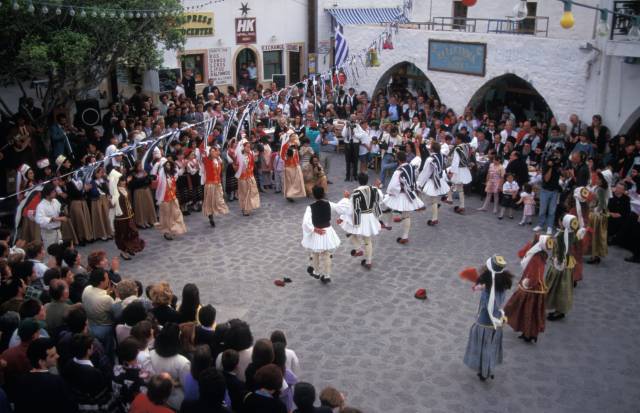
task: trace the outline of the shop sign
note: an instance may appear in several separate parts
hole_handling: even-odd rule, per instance
[[[231,84],[233,83],[232,76],[232,63],[231,48],[223,48],[214,48],[208,49],[208,62],[209,78],[213,79],[215,86]]]
[[[236,18],[235,21],[236,43],[239,44],[248,44],[256,42],[256,37],[257,32],[256,27],[256,17],[243,17],[241,18]]]
[[[480,76],[484,77],[486,68],[486,43],[477,43],[450,41],[429,39],[428,62],[428,70],[438,71],[471,75]]]
[[[185,22],[179,29],[188,37],[193,37],[214,36],[215,33],[214,28],[214,12],[200,12],[198,13],[187,13],[183,15]]]

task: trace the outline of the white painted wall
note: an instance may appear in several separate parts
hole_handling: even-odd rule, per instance
[[[587,63],[598,52],[581,50],[584,41],[568,39],[537,38],[529,36],[443,32],[430,32],[422,30],[402,29],[395,39],[393,50],[382,51],[380,58],[381,66],[367,69],[355,83],[350,78],[350,84],[358,89],[372,93],[382,75],[395,64],[404,61],[412,62],[425,73],[434,86],[442,101],[458,112],[463,110],[477,90],[490,80],[506,73],[513,73],[526,80],[543,96],[558,119],[566,123],[570,114],[575,112],[585,119],[596,113],[589,102],[596,99],[593,91],[589,91],[589,82],[597,81],[598,74],[592,69],[591,77],[587,79]],[[487,43],[487,60],[485,77],[446,73],[428,70],[427,51],[429,38],[446,40],[480,42]],[[622,92],[623,106],[633,107],[630,112],[640,105],[637,93],[640,86],[620,89],[620,82],[612,69],[610,77],[615,80],[606,87],[605,107],[609,106],[613,97]],[[345,32],[352,48],[360,49],[369,44],[379,31],[375,28],[349,26]],[[623,69],[624,79],[640,81],[640,65],[626,65]],[[619,123],[618,117],[611,117],[610,110],[602,113],[609,124]]]
[[[306,43],[307,37],[307,19],[308,11],[307,2],[302,0],[265,0],[245,0],[244,3],[248,3],[250,9],[247,17],[256,17],[257,40],[255,44],[251,45],[259,53],[260,66],[262,62],[262,45],[294,43]],[[237,51],[246,47],[246,45],[236,45],[235,28],[235,18],[243,17],[240,9],[242,1],[238,0],[226,0],[220,3],[215,3],[197,11],[214,12],[214,36],[204,37],[188,37],[184,49],[184,54],[189,54],[190,51],[221,47],[231,47],[233,57]],[[164,67],[172,68],[179,67],[178,52],[171,50],[164,50]],[[188,7],[192,5],[202,4],[202,0],[187,0],[182,2],[184,7]],[[284,73],[288,73],[288,60],[285,52],[283,58]],[[301,60],[306,63],[307,50],[305,46],[302,51]],[[306,70],[306,64],[303,63],[302,75]],[[259,75],[261,80],[262,67],[259,67]],[[270,40],[275,35],[275,41]]]

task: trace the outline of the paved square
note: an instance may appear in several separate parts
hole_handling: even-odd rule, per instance
[[[148,242],[145,251],[129,262],[122,262],[122,275],[141,280],[145,285],[167,279],[178,296],[187,281],[198,284],[203,303],[211,303],[219,310],[218,322],[237,316],[250,322],[255,339],[269,336],[273,329],[284,329],[290,344],[300,358],[303,371],[299,379],[312,382],[318,390],[330,384],[346,393],[348,403],[368,413],[475,412],[637,412],[640,401],[639,313],[640,267],[621,260],[629,253],[614,247],[599,267],[586,266],[584,279],[575,292],[574,308],[565,320],[549,324],[535,345],[524,344],[510,328],[505,326],[504,363],[497,368],[495,380],[483,383],[462,362],[469,329],[475,318],[479,296],[456,275],[465,266],[481,264],[492,253],[505,255],[514,274],[521,275],[516,253],[532,236],[531,227],[518,227],[518,219],[498,221],[493,214],[476,212],[480,198],[468,195],[468,216],[453,215],[450,207],[443,204],[439,227],[426,227],[427,213],[413,214],[409,245],[401,246],[394,241],[400,234],[399,226],[374,239],[374,269],[367,273],[349,253],[351,246],[338,228],[343,244],[335,254],[333,284],[323,285],[306,275],[307,256],[300,244],[302,215],[309,201],[286,202],[281,193],[261,196],[262,207],[251,217],[242,217],[237,202],[230,203],[231,214],[216,219],[217,228],[210,228],[205,217],[195,213],[185,219],[190,232],[174,242],[164,241],[157,230],[144,230],[140,235]],[[332,164],[329,199],[339,201],[343,190],[358,186],[343,181],[344,157],[335,154]],[[91,249],[104,248],[113,256],[117,253],[113,242],[92,244],[82,250],[84,258]],[[428,290],[429,299],[424,303],[413,298],[414,291],[422,286]],[[274,286],[273,280],[285,276],[294,280],[284,288]]]

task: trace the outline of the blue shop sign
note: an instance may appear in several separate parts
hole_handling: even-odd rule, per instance
[[[428,70],[456,73],[479,76],[484,77],[486,66],[486,43],[475,43],[439,40],[429,39]]]

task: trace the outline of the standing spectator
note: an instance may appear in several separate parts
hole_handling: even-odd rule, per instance
[[[175,410],[168,406],[168,399],[172,393],[173,387],[172,379],[170,375],[166,373],[161,373],[151,378],[148,385],[147,393],[140,392],[134,400],[128,413],[174,413]]]
[[[35,221],[40,226],[41,234],[45,248],[48,248],[50,245],[59,243],[63,238],[60,231],[61,223],[66,221],[67,217],[61,216],[61,204],[56,198],[57,194],[55,185],[52,183],[48,183],[43,186],[42,195],[43,197],[36,209]]]
[[[49,289],[49,294],[52,301],[45,306],[45,318],[47,329],[51,334],[55,334],[60,327],[64,324],[64,318],[67,312],[72,307],[68,304],[69,298],[69,288],[66,282],[60,279],[54,279],[50,282]]]
[[[89,284],[82,293],[82,303],[87,315],[90,331],[103,345],[107,354],[112,355],[115,347],[114,338],[114,325],[112,309],[114,301],[108,293],[111,288],[111,282],[106,271],[102,268],[96,268],[91,273],[89,279]]]
[[[58,114],[55,118],[54,122],[49,129],[49,136],[51,143],[51,147],[52,151],[51,156],[53,159],[57,159],[61,155],[65,155],[69,147],[68,137],[65,130],[67,126],[67,118],[65,114]]]
[[[589,142],[595,145],[598,156],[604,163],[608,162],[611,155],[609,143],[611,138],[609,129],[602,124],[602,119],[601,115],[597,114],[592,116],[592,124],[587,129],[587,135]]]
[[[538,232],[542,231],[546,228],[547,235],[551,235],[555,224],[555,215],[561,188],[559,182],[561,172],[559,164],[560,158],[556,153],[552,158],[547,160],[542,171],[542,181],[540,193],[540,205],[538,226],[534,227],[534,231]]]
[[[20,378],[31,370],[32,366],[27,355],[27,350],[31,342],[39,338],[39,325],[34,319],[27,319],[21,321],[17,330],[20,340],[20,344],[4,351],[0,356],[0,360],[4,365],[3,371],[4,377],[4,388],[10,400],[13,400],[18,393],[19,389],[18,384]]]
[[[196,98],[196,82],[193,73],[192,69],[186,69],[182,81],[184,88],[185,93],[187,98],[188,98],[195,102]]]
[[[56,368],[59,356],[57,353],[54,341],[49,338],[37,338],[30,343],[27,350],[27,356],[32,367],[30,371],[20,379],[14,401],[15,407],[15,413],[47,412],[52,413],[73,413],[77,411],[78,407],[65,380],[57,374],[51,374],[50,369]],[[34,390],[37,391],[37,397],[34,397]]]
[[[258,369],[255,375],[255,379],[257,390],[248,394],[244,400],[244,413],[286,413],[287,409],[285,405],[277,396],[278,393],[282,386],[283,380],[283,376],[280,368],[273,364],[268,364]]]
[[[139,394],[146,389],[145,380],[148,379],[148,372],[142,370],[137,361],[137,357],[139,352],[140,343],[136,340],[132,338],[127,338],[119,345],[118,352],[118,357],[120,364],[114,366],[112,385],[114,396],[118,401],[124,412],[128,412],[134,399]]]
[[[314,387],[311,383],[303,382],[298,382],[294,388],[293,400],[297,407],[294,413],[332,413],[331,408],[326,406],[316,407],[314,405],[316,398],[316,392]]]
[[[167,404],[175,410],[178,410],[184,399],[184,386],[186,382],[186,378],[190,371],[191,364],[187,358],[179,354],[180,340],[180,330],[177,324],[173,323],[167,323],[157,336],[155,342],[155,349],[151,351],[150,355],[152,370],[156,373],[168,373],[172,380],[175,384],[168,399]]]
[[[609,214],[607,235],[608,233],[608,242],[610,245],[619,244],[620,246],[622,240],[620,235],[624,235],[633,224],[630,220],[631,215],[630,200],[629,196],[625,194],[625,186],[623,182],[618,182],[615,186],[613,192],[613,197],[608,200],[608,206]]]

